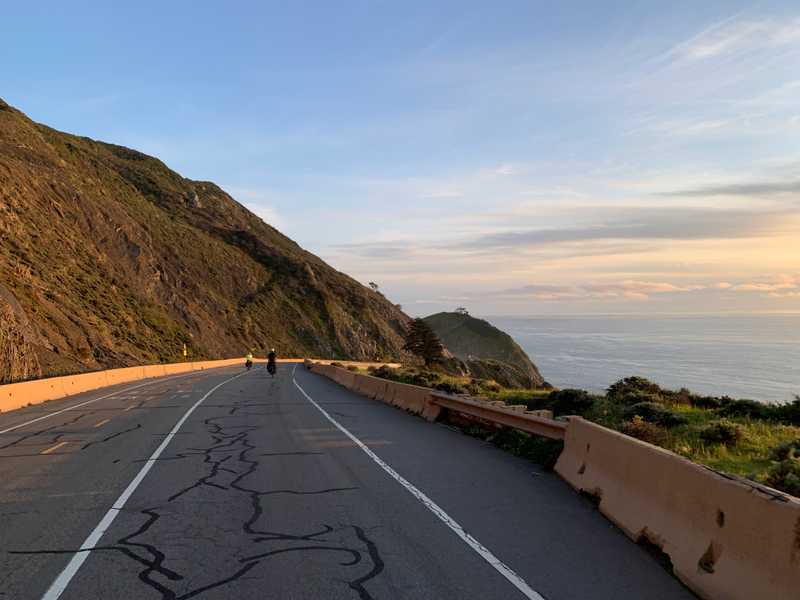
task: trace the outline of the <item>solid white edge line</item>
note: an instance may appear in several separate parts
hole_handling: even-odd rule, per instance
[[[470,534],[465,531],[463,527],[421,491],[395,471],[360,440],[339,423],[324,409],[306,393],[293,376],[293,383],[309,402],[317,408],[323,415],[327,419],[359,447],[377,464],[394,479],[399,483],[454,532],[471,548],[520,591],[523,595],[531,600],[544,600],[546,599],[530,587],[525,580],[506,565]]]
[[[134,492],[172,439],[196,408],[218,389],[233,380],[246,374],[245,371],[218,384],[188,409],[153,453],[141,469],[95,528],[89,535],[67,565],[42,597],[42,600],[57,600],[65,590],[71,581],[88,557],[90,552],[96,545]]]
[[[146,382],[138,385],[127,388],[90,400],[50,413],[29,421],[11,427],[0,431],[0,435],[4,434],[37,422],[89,404],[109,398],[116,395],[143,387],[171,380],[180,377],[185,377],[197,372],[181,374],[168,377],[156,378],[155,380]]]

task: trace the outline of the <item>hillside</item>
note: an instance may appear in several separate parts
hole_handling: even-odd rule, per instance
[[[194,358],[209,358],[242,355],[250,347],[276,346],[280,355],[374,359],[399,358],[403,342],[401,336],[409,318],[382,296],[335,270],[262,221],[213,183],[189,180],[170,170],[159,160],[130,149],[63,133],[35,123],[0,99],[0,383],[38,376],[180,359],[184,342]]]
[[[510,336],[484,320],[473,317],[467,314],[442,312],[429,316],[424,319],[434,330],[451,353],[466,363],[471,374],[475,377],[502,380],[517,380],[522,383],[521,387],[535,388],[544,386],[545,382],[538,369],[523,350]]]

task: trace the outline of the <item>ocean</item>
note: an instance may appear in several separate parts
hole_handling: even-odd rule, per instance
[[[633,375],[643,376],[667,388],[686,387],[697,393],[772,402],[790,401],[800,392],[800,314],[667,316],[591,316],[487,317],[490,322],[513,337],[536,363],[545,379],[558,388],[574,387],[599,392],[618,379]]]

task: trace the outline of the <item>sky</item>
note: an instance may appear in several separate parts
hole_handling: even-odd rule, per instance
[[[800,5],[794,0],[755,3],[733,0],[576,1],[298,2],[191,1],[73,2],[36,1],[4,5],[0,22],[0,96],[38,121],[59,129],[135,148],[156,156],[186,177],[217,182],[243,204],[309,250],[363,283],[375,281],[384,294],[414,316],[462,306],[483,315],[740,312],[800,312]]]

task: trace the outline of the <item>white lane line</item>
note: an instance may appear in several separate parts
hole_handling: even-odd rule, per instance
[[[463,527],[427,496],[395,471],[360,440],[339,423],[315,401],[311,398],[299,384],[293,379],[294,384],[306,398],[310,402],[334,425],[357,445],[377,464],[388,474],[399,483],[454,532],[473,550],[478,554],[512,584],[527,598],[531,600],[546,600],[541,595],[530,587],[527,582],[499,559],[477,540],[465,531]]]
[[[91,404],[95,402],[109,398],[132,390],[177,378],[178,377],[185,377],[196,373],[193,373],[176,375],[168,378],[159,379],[121,390],[87,401],[69,407],[31,420],[8,428],[0,431],[0,434],[4,434],[26,426],[51,417],[56,416],[65,412]]]
[[[73,578],[106,531],[153,466],[166,447],[195,409],[218,389],[233,380],[247,373],[243,372],[220,383],[213,388],[194,404],[187,411],[175,425],[120,496],[93,531],[92,531],[64,569],[43,596],[41,600],[57,600],[65,590]]]

